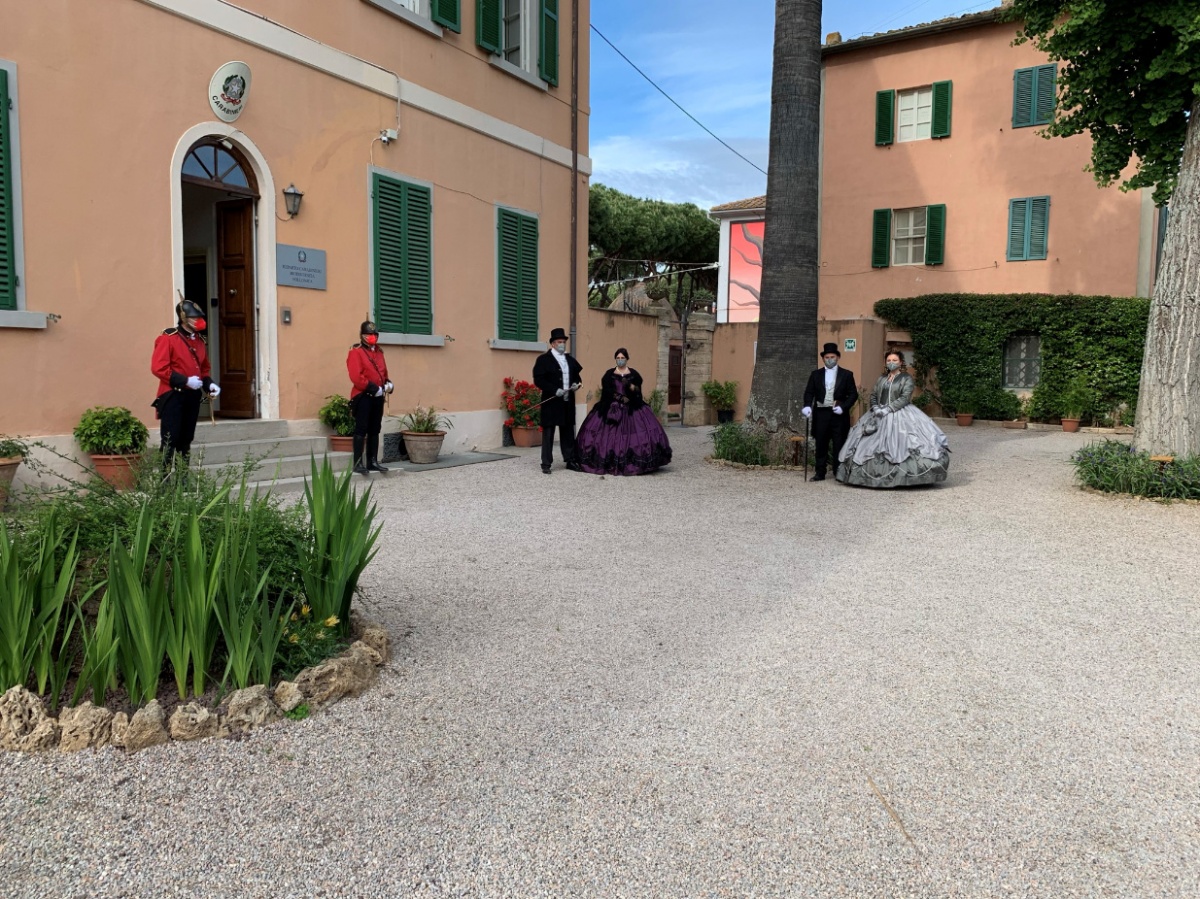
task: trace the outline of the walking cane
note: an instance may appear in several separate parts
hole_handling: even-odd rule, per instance
[[[804,481],[808,482],[809,437],[809,429],[810,421],[808,417],[805,417],[805,442],[803,447],[804,459]]]

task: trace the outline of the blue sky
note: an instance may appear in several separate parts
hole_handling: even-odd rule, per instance
[[[765,171],[767,167],[774,4],[769,0],[592,0],[592,24],[668,94],[719,137]],[[637,196],[697,204],[705,207],[766,193],[766,177],[700,129],[593,33],[591,37],[591,81],[590,154],[593,160],[592,180]],[[825,0],[821,37],[838,30],[844,40],[998,6],[998,0],[972,4],[972,0]]]

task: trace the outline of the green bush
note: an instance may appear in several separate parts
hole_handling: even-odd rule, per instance
[[[122,407],[103,407],[97,406],[89,409],[83,413],[73,433],[84,452],[91,454],[113,455],[136,454],[145,451],[149,430],[129,409]]]
[[[956,410],[956,404],[974,403],[977,417],[1011,419],[1021,412],[1003,397],[1003,356],[1006,340],[1020,333],[1036,333],[1041,339],[1041,365],[1039,383],[1033,391],[1027,414],[1036,421],[1062,418],[1064,393],[1079,375],[1095,390],[1095,410],[1131,408],[1136,404],[1150,300],[1134,297],[1021,294],[1010,295],[933,294],[918,297],[878,300],[874,314],[912,335],[914,350],[913,370],[918,386],[929,391],[948,413]]]
[[[401,430],[417,433],[435,433],[447,431],[453,427],[453,422],[434,407],[418,407],[400,417]]]
[[[1200,499],[1200,456],[1184,457],[1166,465],[1151,461],[1149,452],[1137,450],[1115,439],[1089,445],[1077,451],[1071,458],[1077,480],[1084,486],[1106,492],[1122,493],[1157,499]]]
[[[738,381],[722,381],[710,380],[701,383],[701,390],[714,410],[725,411],[734,409],[736,404]]]
[[[771,465],[780,464],[782,460],[782,453],[767,434],[756,431],[743,423],[729,423],[717,426],[710,436],[714,443],[713,458],[749,465]]]
[[[326,397],[326,402],[318,411],[318,419],[338,436],[352,436],[355,431],[355,417],[349,400],[341,395],[331,395]]]

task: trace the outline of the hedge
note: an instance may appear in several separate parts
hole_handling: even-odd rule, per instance
[[[947,413],[971,407],[978,418],[1013,419],[1023,412],[1019,399],[1003,386],[1003,356],[1007,339],[1028,332],[1041,337],[1041,374],[1025,412],[1033,421],[1061,418],[1063,395],[1071,385],[1084,382],[1097,400],[1089,418],[1107,421],[1113,410],[1125,405],[1121,418],[1130,423],[1137,399],[1150,299],[1137,297],[1024,294],[932,294],[917,297],[881,299],[874,306],[875,314],[894,327],[910,332],[914,349],[913,367],[918,386],[932,395]]]

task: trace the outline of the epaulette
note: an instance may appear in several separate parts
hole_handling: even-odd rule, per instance
[[[351,349],[362,348],[362,343],[360,342],[361,343],[356,343],[352,345]]]
[[[168,336],[173,335],[178,332],[178,327],[169,327],[171,328],[164,329],[162,333],[163,335]]]

